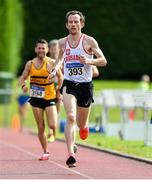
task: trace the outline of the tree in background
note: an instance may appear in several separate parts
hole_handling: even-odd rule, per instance
[[[151,50],[152,38],[151,34],[152,30],[152,20],[151,16],[152,4],[151,0],[142,1],[144,0],[106,0],[108,1],[102,0],[65,0],[59,1],[43,0],[43,2],[40,0],[21,0],[23,1],[26,12],[25,32],[24,47],[22,55],[24,60],[29,60],[32,56],[34,57],[33,51],[33,47],[36,40],[40,38],[44,38],[48,40],[53,39],[58,39],[66,35],[67,33],[65,29],[64,20],[65,13],[70,10],[74,10],[74,9],[82,11],[86,18],[86,25],[83,31],[84,33],[91,34],[94,38],[98,40],[99,44],[105,55],[107,60],[108,60],[108,64],[106,68],[99,68],[100,73],[102,78],[111,79],[138,79],[143,74],[151,74],[152,64],[151,62],[152,56]]]
[[[23,38],[23,10],[22,5],[20,0],[0,0],[0,71],[5,71],[9,72],[16,73],[17,69],[20,64],[21,60],[21,50]]]

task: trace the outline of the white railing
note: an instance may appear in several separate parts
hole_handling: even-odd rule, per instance
[[[120,109],[120,121],[117,127],[117,129],[116,133],[123,139],[129,139],[144,140],[146,145],[148,145],[152,144],[152,125],[149,118],[147,114],[149,112],[148,111],[152,110],[152,105],[150,107],[150,103],[152,104],[152,91],[133,90],[115,89],[106,89],[101,92],[102,99],[102,124],[104,129],[107,134],[110,134],[111,129],[110,127],[111,123],[109,121],[110,117],[109,116],[109,109],[112,108],[116,107]],[[130,121],[128,118],[128,111],[136,109],[136,108],[140,108],[143,112],[144,116],[143,115],[143,120],[139,121]]]

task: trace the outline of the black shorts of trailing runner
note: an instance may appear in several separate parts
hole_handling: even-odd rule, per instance
[[[80,107],[89,107],[91,103],[93,103],[94,102],[93,97],[93,86],[92,82],[83,82],[83,83],[68,81],[69,80],[64,80],[63,83],[62,88],[61,86],[60,92],[62,95],[63,87],[66,87],[66,93],[71,94],[75,96],[77,100],[77,105]]]
[[[51,106],[56,105],[56,99],[47,100],[40,98],[31,97],[29,101],[29,104],[30,102],[31,106],[36,107],[43,109],[45,109],[47,107]]]

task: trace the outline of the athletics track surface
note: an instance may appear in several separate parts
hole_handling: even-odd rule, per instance
[[[38,157],[42,154],[42,152],[37,136],[31,134],[27,132],[23,133],[18,133],[13,131],[9,129],[0,129],[0,179],[152,179],[152,165],[147,163],[142,162],[131,159],[121,157],[110,154],[104,152],[100,152],[95,150],[82,147],[79,147],[76,157],[77,159],[77,168],[69,168],[65,165],[65,161],[67,157],[66,144],[63,142],[57,141],[49,144],[50,156],[50,161],[37,161]]]

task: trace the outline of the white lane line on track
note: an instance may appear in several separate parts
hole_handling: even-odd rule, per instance
[[[66,167],[54,161],[51,160],[47,161],[55,165],[60,167],[61,168],[65,169],[81,176],[88,179],[96,179],[92,177],[85,174],[81,173],[77,171]],[[38,155],[29,151],[23,149],[13,144],[4,142],[0,140],[0,143],[6,146],[8,146],[15,149],[19,151],[30,155],[37,158],[38,156]]]

